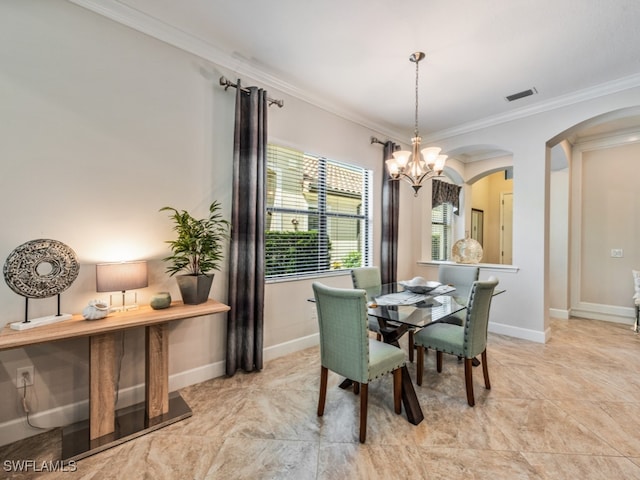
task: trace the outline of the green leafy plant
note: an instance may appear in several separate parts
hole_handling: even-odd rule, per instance
[[[342,267],[347,269],[356,268],[362,266],[362,256],[360,252],[356,251],[353,251],[348,253],[345,257],[342,262]]]
[[[308,231],[265,231],[265,276],[270,277],[319,271],[330,270],[330,257],[331,243],[329,238],[325,235],[324,245],[326,246],[323,252],[319,253],[320,237],[317,230]]]
[[[177,239],[167,241],[173,254],[162,259],[170,263],[165,270],[172,276],[180,272],[192,275],[206,274],[213,270],[219,270],[223,255],[223,245],[229,239],[230,223],[221,216],[219,202],[215,201],[209,206],[209,217],[202,219],[197,219],[184,210],[180,211],[171,207],[164,207],[159,210],[172,212],[170,217],[175,224],[173,229],[177,234]]]

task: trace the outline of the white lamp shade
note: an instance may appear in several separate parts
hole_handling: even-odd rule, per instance
[[[448,157],[447,155],[438,155],[438,156],[434,164],[433,170],[437,172],[442,172],[444,169],[445,164]]]
[[[96,265],[96,288],[97,292],[110,292],[131,290],[148,287],[147,261],[135,261],[133,262],[105,263]]]
[[[433,165],[435,162],[441,150],[441,148],[437,147],[429,147],[422,149],[422,151],[421,152],[427,165]]]
[[[393,156],[397,163],[398,168],[400,171],[404,170],[404,169],[409,161],[409,159],[411,155],[411,151],[395,151],[397,152],[393,152]]]
[[[395,159],[389,159],[385,161],[385,163],[389,174],[392,178],[396,178],[399,174],[399,170],[398,165]]]

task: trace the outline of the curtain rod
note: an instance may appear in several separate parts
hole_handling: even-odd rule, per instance
[[[238,88],[238,85],[233,83],[227,79],[222,75],[219,80],[220,85],[225,87],[225,92],[229,87]],[[275,104],[280,108],[282,108],[284,104],[284,100],[277,100],[267,97],[267,101],[270,106]],[[241,90],[246,93],[249,93],[249,90],[241,86]]]
[[[372,136],[370,140],[371,145],[372,144],[376,143],[374,144],[386,145],[386,142],[384,142],[375,137]],[[397,150],[398,150],[400,146],[399,145],[395,145],[394,149]]]

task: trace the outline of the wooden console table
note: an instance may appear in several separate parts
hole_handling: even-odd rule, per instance
[[[62,461],[78,460],[188,417],[192,415],[190,408],[177,392],[168,393],[168,322],[229,311],[231,307],[213,300],[197,305],[185,305],[181,302],[174,302],[168,309],[154,310],[147,306],[131,311],[112,314],[103,319],[87,321],[80,315],[75,315],[70,319],[57,323],[24,330],[13,330],[7,325],[0,333],[0,350],[4,350],[67,339],[89,337],[89,419],[64,428],[62,442]],[[135,327],[145,327],[145,402],[116,411],[115,407],[116,361],[116,334]]]

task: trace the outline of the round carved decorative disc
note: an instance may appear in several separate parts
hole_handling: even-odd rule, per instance
[[[11,252],[4,265],[3,271],[6,284],[16,293],[27,298],[45,298],[57,295],[67,289],[77,277],[79,272],[79,265],[74,251],[68,246],[56,240],[46,239],[39,239],[24,243]]]

